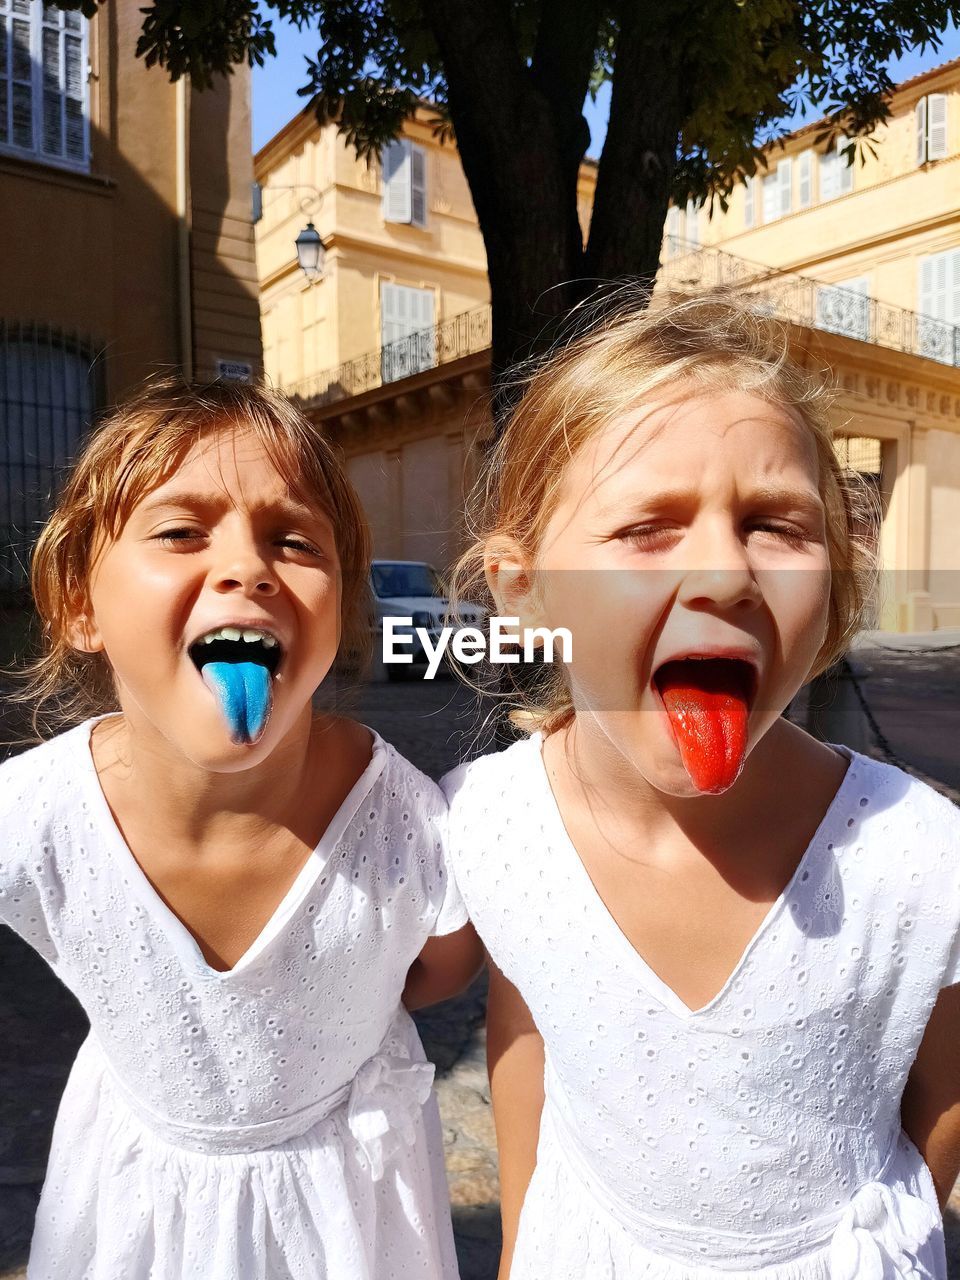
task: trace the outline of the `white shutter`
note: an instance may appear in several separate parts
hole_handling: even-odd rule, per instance
[[[744,223],[747,228],[754,226],[755,216],[755,197],[756,177],[748,177],[745,182],[744,195]]]
[[[953,363],[957,356],[955,333],[952,326],[960,323],[960,249],[921,258],[919,264],[919,310],[918,335],[921,354],[946,363]]]
[[[430,289],[416,290],[410,289],[416,320],[416,329],[418,333],[418,369],[432,368],[435,363],[435,298],[434,291]]]
[[[847,146],[850,140],[842,135],[837,140],[836,148],[837,152],[837,160],[839,171],[839,186],[841,194],[853,191],[854,166],[855,158],[848,164],[846,156],[842,154],[843,148]]]
[[[827,201],[835,197],[838,193],[836,162],[836,155],[832,151],[821,154],[819,163],[820,189],[820,201]]]
[[[762,180],[763,206],[763,219],[766,224],[775,220],[779,215],[780,200],[779,193],[779,182],[778,175],[775,171],[764,176]]]
[[[410,143],[410,162],[411,214],[410,221],[414,224],[421,227],[426,225],[427,204],[426,189],[426,164],[424,150],[420,147]]]
[[[927,100],[924,96],[917,101],[915,112],[916,161],[918,166],[924,164],[927,158]]]
[[[931,160],[944,158],[947,154],[947,98],[945,94],[929,94],[927,100],[927,158]]]
[[[799,209],[806,209],[812,204],[812,152],[808,149],[801,153],[798,158],[798,187]]]
[[[666,250],[668,258],[674,256],[679,250],[679,209],[672,205],[668,209],[665,227],[666,235]]]
[[[687,202],[685,210],[685,238],[689,246],[700,247],[699,211],[695,202],[691,200]]]
[[[385,347],[402,337],[400,311],[400,289],[393,284],[381,283],[381,346]]]
[[[779,180],[779,210],[781,217],[790,214],[792,207],[792,160],[788,158],[780,162],[777,169],[777,176]]]
[[[384,220],[391,222],[410,223],[412,214],[410,145],[408,139],[400,139],[386,145],[382,153],[382,206]]]

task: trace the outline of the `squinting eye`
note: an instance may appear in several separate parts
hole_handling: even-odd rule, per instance
[[[641,548],[649,547],[667,541],[675,532],[674,527],[653,525],[655,526],[640,526],[624,530],[615,536],[619,539],[635,545]]]
[[[750,526],[755,530],[771,534],[792,544],[807,543],[810,539],[809,534],[804,530],[795,526],[774,524],[765,522]]]
[[[322,554],[317,548],[305,541],[295,538],[285,538],[280,540],[280,545],[288,547],[309,555],[318,556]]]
[[[177,528],[166,530],[156,535],[154,540],[169,544],[182,544],[203,539],[204,535],[201,531],[187,528]]]

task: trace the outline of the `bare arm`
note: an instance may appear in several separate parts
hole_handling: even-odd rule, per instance
[[[929,1166],[942,1208],[949,1197],[960,1170],[960,985],[954,985],[941,991],[926,1029],[903,1095],[901,1110],[903,1127]]]
[[[465,989],[483,966],[483,947],[470,923],[450,934],[429,939],[408,972],[402,999],[406,1008],[411,1011],[453,996]]]
[[[536,1164],[536,1154],[544,1095],[544,1045],[521,994],[489,960],[490,984],[487,1017],[487,1056],[499,1156],[503,1242],[499,1280],[508,1280],[523,1201]]]

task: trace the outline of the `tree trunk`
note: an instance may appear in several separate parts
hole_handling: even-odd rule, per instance
[[[502,423],[514,400],[510,374],[518,362],[547,348],[557,335],[559,322],[598,286],[627,275],[653,278],[656,273],[680,126],[679,70],[665,29],[650,30],[641,5],[626,3],[618,41],[608,135],[600,162],[588,246],[584,246],[577,205],[578,173],[590,139],[582,108],[598,38],[599,8],[588,0],[553,0],[541,20],[532,65],[525,66],[514,41],[511,6],[504,0],[423,0],[423,10],[440,48],[448,84],[450,112],[485,246],[491,292],[493,408],[495,422]]]

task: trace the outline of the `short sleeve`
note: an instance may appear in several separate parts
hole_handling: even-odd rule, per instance
[[[442,936],[455,932],[468,923],[469,917],[454,876],[445,858],[439,870],[445,887],[439,911],[430,936]]]
[[[0,923],[10,927],[52,964],[56,962],[57,950],[51,936],[44,908],[43,881],[48,872],[49,848],[33,819],[43,806],[43,781],[31,776],[22,756],[7,762],[0,770],[0,909]]]

